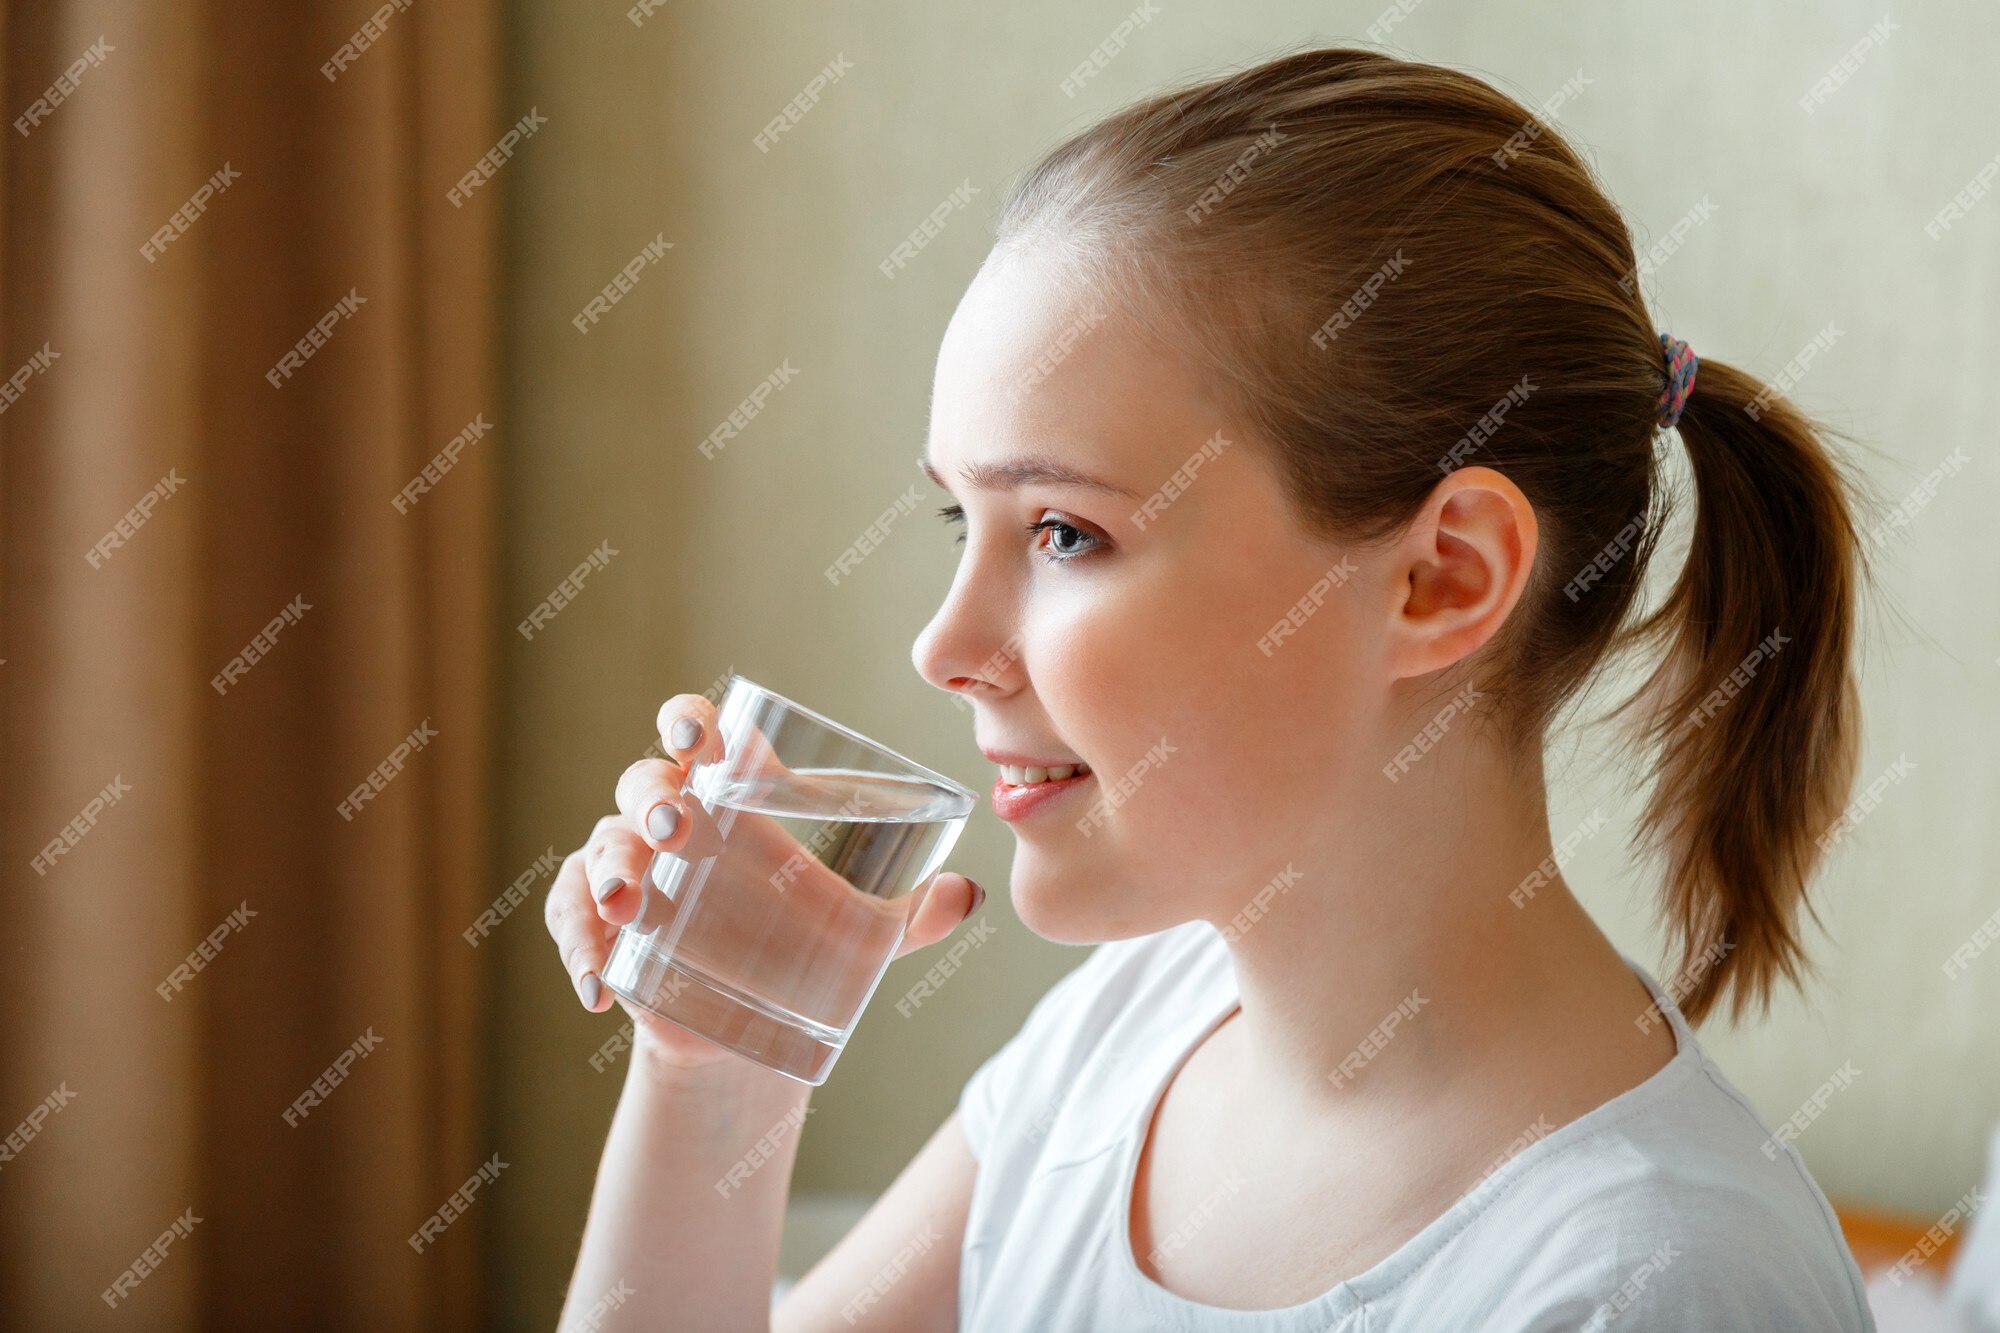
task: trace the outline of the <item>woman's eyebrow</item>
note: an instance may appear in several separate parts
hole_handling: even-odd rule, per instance
[[[959,473],[974,489],[1010,489],[1032,482],[1093,488],[1134,499],[1141,499],[1137,492],[1046,457],[1029,456],[990,463],[972,463],[962,466]],[[932,481],[943,489],[950,490],[926,455],[920,459],[920,467]]]

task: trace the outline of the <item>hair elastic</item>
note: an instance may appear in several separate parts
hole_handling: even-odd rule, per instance
[[[1690,396],[1698,368],[1698,359],[1687,343],[1662,332],[1658,337],[1665,357],[1667,383],[1660,400],[1656,416],[1657,424],[1664,429],[1675,427]]]

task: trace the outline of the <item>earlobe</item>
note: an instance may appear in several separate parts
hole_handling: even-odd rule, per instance
[[[1487,467],[1466,467],[1452,473],[1435,487],[1397,547],[1401,596],[1396,602],[1390,636],[1397,675],[1410,678],[1440,670],[1466,657],[1494,637],[1518,603],[1532,569],[1538,545],[1538,524],[1532,507],[1518,487],[1502,473]]]

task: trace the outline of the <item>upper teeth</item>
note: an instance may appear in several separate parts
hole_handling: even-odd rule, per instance
[[[1007,765],[1003,764],[1001,768],[1004,781],[1010,785],[1022,785],[1064,779],[1091,772],[1086,765],[1082,764],[1047,767]]]

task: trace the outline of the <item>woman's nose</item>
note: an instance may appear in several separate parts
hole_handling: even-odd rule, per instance
[[[1000,598],[973,587],[962,565],[959,578],[941,606],[913,644],[912,661],[920,676],[939,690],[967,696],[1011,689],[1020,676],[1022,636],[1007,623]]]

